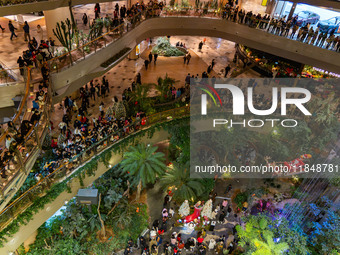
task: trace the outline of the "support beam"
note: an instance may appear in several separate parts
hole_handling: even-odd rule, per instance
[[[57,22],[66,21],[64,20],[69,19],[71,22],[71,17],[69,9],[69,7],[63,7],[59,8],[56,8],[58,9],[44,11],[45,21],[46,24],[47,38],[52,37],[53,40],[55,40],[56,44],[60,44],[57,38],[54,36],[53,31],[56,27]]]

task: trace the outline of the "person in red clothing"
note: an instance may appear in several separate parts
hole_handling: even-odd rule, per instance
[[[185,244],[184,245],[183,241],[180,241],[178,244],[178,249],[182,250],[184,248]]]
[[[57,148],[58,146],[58,144],[56,140],[54,139],[52,139],[51,144],[51,148]]]
[[[198,246],[199,246],[203,243],[204,239],[202,236],[200,236],[197,238]]]
[[[180,243],[181,241],[181,234],[180,232],[177,236],[177,242]]]

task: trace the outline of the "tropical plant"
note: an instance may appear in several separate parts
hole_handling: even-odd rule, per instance
[[[68,3],[69,10],[72,24],[73,31],[74,29],[76,32],[77,28],[77,25],[75,21],[72,9],[73,5],[72,4],[72,0],[69,0]]]
[[[189,4],[188,0],[182,0],[181,3],[181,7],[186,8],[190,7],[189,6]]]
[[[268,227],[269,222],[267,216],[252,216],[246,219],[245,227],[242,227],[239,225],[236,226],[237,233],[240,240],[238,244],[246,250],[245,254],[260,255],[278,255],[282,254],[289,248],[288,244],[279,240],[274,241],[274,234],[269,226]]]
[[[198,179],[190,178],[190,171],[188,163],[182,166],[178,163],[173,163],[168,169],[167,171],[161,179],[161,183],[165,190],[172,188],[173,194],[173,199],[180,202],[187,200],[192,201],[196,201],[199,196],[202,195],[205,190],[204,184],[202,179]]]
[[[130,93],[130,100],[128,100],[138,108],[136,109],[146,112],[150,106],[150,100],[148,96],[148,94],[150,90],[151,87],[155,85],[156,84],[145,83],[144,84],[138,85],[136,86],[135,90]]]
[[[201,8],[203,3],[199,0],[195,0],[195,6],[196,12]]]
[[[218,8],[218,0],[212,0],[210,4],[211,8],[217,10]]]
[[[170,144],[175,147],[178,151],[179,155],[179,157],[173,160],[175,160],[180,164],[184,164],[189,161],[190,161],[190,133],[189,122],[185,121],[185,122],[181,124],[179,123],[176,125],[171,125],[168,129],[169,134],[171,135],[170,138]]]
[[[163,56],[169,57],[170,56],[181,56],[185,55],[185,53],[174,46],[171,45],[169,39],[166,37],[161,37],[156,40],[156,44],[152,49],[151,51],[153,55],[154,54],[157,53],[158,55]]]
[[[120,165],[121,170],[129,175],[134,177],[132,184],[137,184],[137,189],[136,200],[139,200],[142,187],[144,187],[148,184],[155,184],[156,178],[163,175],[166,168],[164,154],[160,152],[156,152],[159,147],[139,143],[137,146],[130,146],[129,150],[124,154],[123,159]]]
[[[108,209],[110,209],[112,208],[112,204],[119,202],[122,197],[122,193],[119,188],[117,191],[115,186],[114,189],[110,189],[106,194],[105,198],[104,199],[104,207]]]
[[[98,18],[92,23],[94,24],[90,25],[89,37],[91,41],[97,38],[102,35],[104,26],[104,21],[102,19]],[[97,42],[97,40],[94,41]]]
[[[121,101],[117,102],[119,103],[115,103],[114,108],[115,115],[116,119],[118,119],[125,118],[126,116],[126,110],[123,102]]]
[[[338,120],[337,111],[338,113],[337,108],[338,108],[340,103],[340,99],[336,97],[335,93],[330,93],[332,94],[328,95],[326,99],[323,99],[319,97],[315,97],[310,101],[309,105],[314,115],[316,116],[315,121],[320,124],[325,124],[323,125],[329,126],[337,122]]]
[[[314,212],[319,212],[318,217],[324,216],[322,220],[311,221],[309,224],[311,228],[311,231],[309,237],[309,241],[313,247],[312,249],[318,254],[339,254],[340,250],[340,232],[339,228],[340,224],[340,215],[339,210],[335,211],[329,208],[328,208],[323,212],[317,206],[313,206]]]
[[[173,84],[177,82],[175,79],[171,78],[166,74],[165,78],[159,77],[158,76],[157,83],[156,89],[160,92],[160,101],[163,102],[167,100],[168,98],[172,98],[171,97],[170,89]]]
[[[285,252],[289,255],[306,255],[310,253],[307,242],[307,236],[301,228],[301,225],[294,223],[290,223],[286,218],[278,216],[274,221],[270,224],[275,237],[280,238],[280,241],[284,242],[288,244],[290,248]],[[270,221],[270,219],[268,216],[267,220]]]
[[[209,5],[209,1],[208,1],[204,3],[203,8],[203,14],[207,14],[208,12]]]
[[[273,240],[272,236],[268,235],[264,235],[264,237],[265,241],[261,241],[257,239],[253,240],[254,245],[257,249],[256,251],[251,254],[253,255],[280,255],[284,253],[289,247],[287,243],[275,243]]]
[[[61,23],[57,22],[57,24],[56,29],[54,29],[52,30],[54,35],[55,35],[61,44],[67,49],[71,63],[73,63],[72,56],[71,57],[72,43],[73,39],[75,30],[72,27],[71,23],[69,19],[66,19],[66,21],[61,21]]]
[[[234,204],[235,202],[236,204],[239,209],[242,209],[243,205],[243,203],[248,201],[248,193],[246,192],[240,192],[242,193],[238,193],[233,200]]]

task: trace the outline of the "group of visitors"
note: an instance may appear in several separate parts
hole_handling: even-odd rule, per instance
[[[148,67],[152,62],[153,60],[155,66],[158,58],[158,54],[156,51],[153,55],[151,51],[150,51],[149,55],[148,53],[148,58],[144,60],[144,64],[146,71],[148,68]]]
[[[226,224],[225,219],[232,219],[239,223],[239,218],[237,214],[232,214],[232,208],[226,199],[221,201],[216,199],[217,193],[212,191],[210,195],[211,202],[215,205],[211,215],[211,224],[208,229],[204,228],[190,233],[184,229],[191,227],[184,227],[178,226],[178,219],[182,218],[181,211],[176,203],[172,201],[172,193],[170,190],[164,198],[163,207],[160,213],[159,218],[154,220],[150,228],[149,235],[144,234],[138,238],[136,246],[130,238],[123,255],[133,254],[137,254],[138,248],[141,255],[152,255],[163,254],[167,255],[182,254],[183,251],[186,254],[206,255],[208,251],[212,251],[217,254],[231,254],[237,246],[238,238],[236,234],[236,226],[233,227],[232,232],[229,236],[223,235],[218,236],[214,230],[216,225],[222,225]],[[228,195],[233,186],[229,185],[225,195]],[[181,229],[185,231],[183,233]]]
[[[27,148],[30,143],[36,142],[27,140],[25,139],[37,124],[41,117],[41,113],[43,106],[45,103],[45,97],[47,92],[48,80],[43,80],[39,85],[39,90],[35,93],[35,97],[32,103],[32,107],[30,117],[26,119],[22,120],[20,125],[18,128],[11,120],[7,124],[7,132],[4,149],[1,148],[0,161],[1,178],[6,179],[11,171],[11,164],[15,165],[19,162],[19,158],[20,154],[25,155]],[[0,132],[4,135],[4,129]],[[18,170],[16,167],[14,170]]]
[[[52,58],[54,53],[55,42],[53,41],[51,37],[48,41],[42,40],[39,42],[33,37],[28,43],[28,49],[24,51],[23,52],[21,57],[20,55],[17,61],[17,62],[19,66],[21,75],[24,75],[24,69],[25,67],[34,68],[34,67],[41,70],[41,73],[44,78],[46,78],[47,65],[46,61]],[[48,79],[43,79],[44,81]]]
[[[58,139],[53,138],[51,144],[55,156],[50,162],[46,162],[45,166],[42,172],[37,174],[47,175],[52,172],[63,163],[70,162],[69,167],[73,167],[72,163],[77,163],[78,159],[74,156],[86,151],[86,155],[93,153],[108,143],[112,143],[134,131],[140,129],[140,127],[146,125],[146,117],[144,112],[138,111],[136,115],[132,116],[125,116],[117,117],[115,104],[122,104],[127,105],[129,98],[127,95],[139,85],[141,81],[140,73],[136,78],[136,82],[133,82],[131,88],[126,89],[123,94],[122,101],[118,102],[117,96],[112,96],[113,105],[106,107],[104,103],[99,101],[108,96],[110,92],[109,80],[103,75],[101,82],[90,81],[90,86],[86,85],[82,88],[80,88],[78,102],[81,101],[80,105],[77,104],[77,100],[67,96],[61,106],[64,112],[61,122],[58,125]],[[97,106],[99,110],[99,116],[90,116],[88,112],[88,108]],[[91,147],[91,146],[101,141],[103,142],[97,146]],[[96,105],[96,101],[101,103]],[[103,138],[107,138],[104,142]],[[92,105],[89,104],[92,100]]]
[[[334,50],[340,53],[340,36],[335,36],[336,29],[335,28],[330,31],[326,32],[320,32],[319,28],[313,28],[310,23],[300,24],[298,22],[298,17],[294,16],[288,19],[284,16],[280,18],[273,18],[268,15],[255,14],[251,11],[247,12],[236,5],[227,3],[223,10],[221,15],[223,19],[225,19],[242,24],[245,24],[251,27],[262,29],[274,34],[281,36],[287,37],[291,39],[295,39],[305,43],[314,45],[323,48]]]
[[[142,13],[144,13],[145,17],[150,17],[159,16],[160,12],[164,6],[163,2],[159,2],[151,0],[146,5],[143,1],[140,3],[138,2],[127,9],[125,5],[120,6],[116,2],[112,16],[108,14],[105,14],[105,17],[100,17],[101,9],[99,3],[95,4],[94,11],[94,18],[91,24],[89,21],[89,16],[85,13],[83,14],[82,21],[85,27],[88,23],[91,26],[95,25],[97,19],[102,19],[107,29],[116,27],[124,23],[124,20],[128,21],[133,27],[139,20],[140,22]]]

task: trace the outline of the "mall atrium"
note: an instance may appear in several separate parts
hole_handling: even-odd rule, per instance
[[[0,0],[0,255],[28,254],[35,255],[187,254],[200,255],[223,254],[270,255],[340,255],[340,113],[340,0],[124,0],[118,1],[96,0]]]

